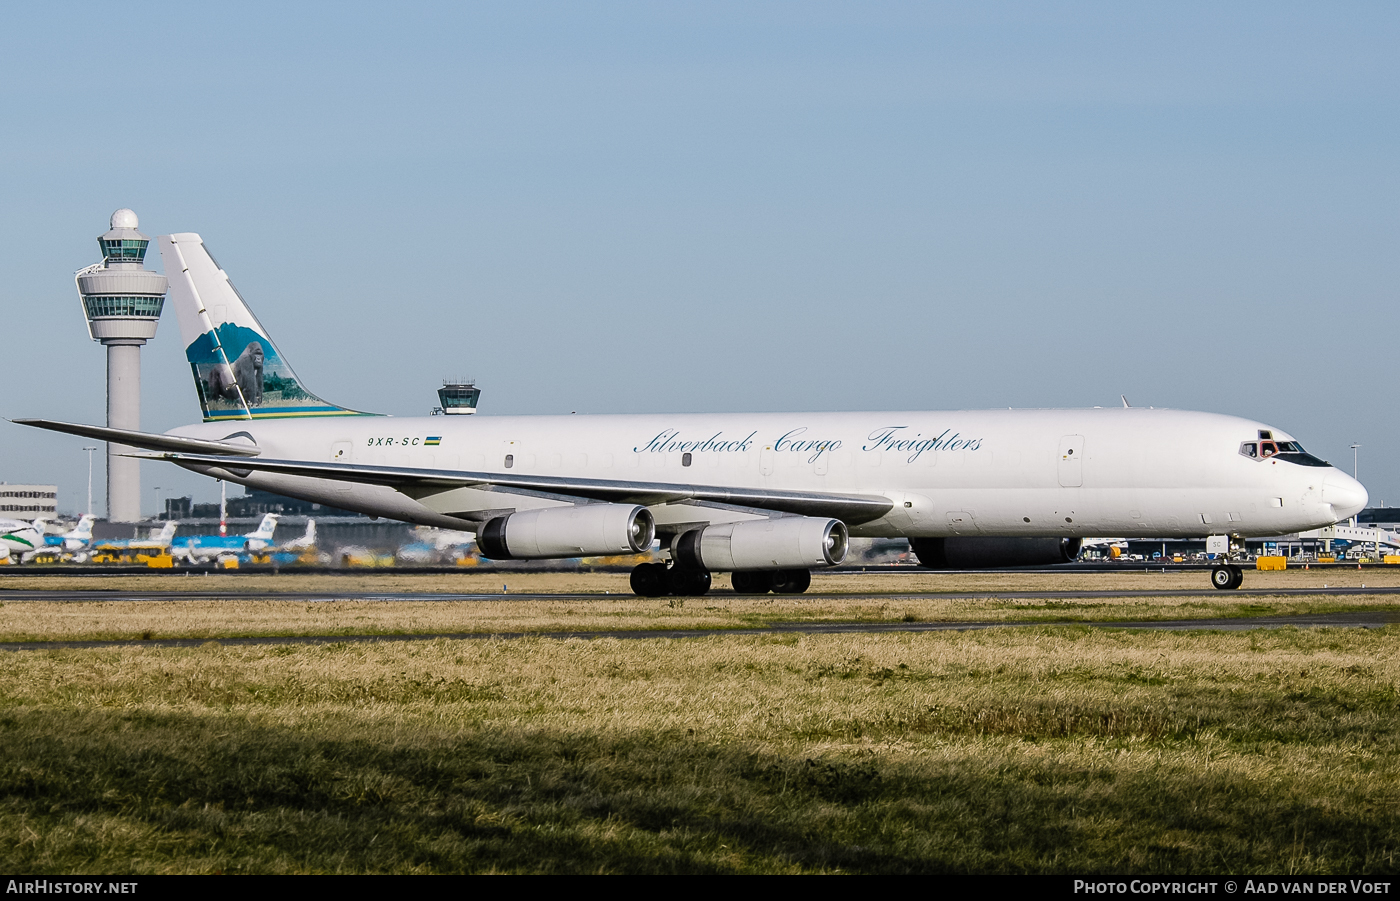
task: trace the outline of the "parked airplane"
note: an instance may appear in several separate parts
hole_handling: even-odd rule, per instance
[[[28,562],[37,556],[48,554],[56,555],[81,551],[91,540],[94,517],[85,514],[74,529],[62,535],[47,535],[45,522],[40,518],[30,522],[0,518],[0,561],[11,562],[16,554],[21,562]]]
[[[93,528],[96,518],[93,514],[83,514],[75,528],[61,535],[44,535],[44,543],[46,547],[57,549],[70,553],[81,551],[89,545],[93,538]]]
[[[302,536],[276,546],[276,550],[290,552],[314,550],[317,544],[316,524],[314,518],[307,518],[306,528]]]
[[[32,561],[53,562],[57,561],[72,562],[86,562],[88,557],[86,552],[93,539],[93,527],[97,517],[91,514],[83,514],[75,528],[60,534],[49,534],[46,529],[40,532],[42,544],[33,551],[21,554],[21,562],[27,563]],[[36,520],[36,527],[46,525]]]
[[[418,527],[415,531],[417,540],[399,548],[395,555],[396,562],[409,565],[450,564],[462,558],[466,551],[475,541],[475,536],[468,532],[457,530],[442,530]]]
[[[109,539],[93,543],[90,549],[96,552],[145,551],[164,551],[171,547],[177,523],[169,519],[160,530],[151,529],[149,538]]]
[[[322,560],[316,553],[317,538],[315,519],[308,518],[304,534],[299,537],[252,554],[254,562],[269,563],[277,565],[291,565],[310,562],[328,562],[328,556]]]
[[[171,544],[171,556],[195,562],[217,558],[222,555],[261,550],[270,545],[280,514],[267,513],[256,530],[237,536],[202,535],[176,539]]]
[[[0,519],[0,561],[10,562],[17,553],[21,559],[44,546],[44,525],[42,519],[31,522],[9,519]]]
[[[481,552],[489,558],[554,558],[641,553],[660,536],[671,562],[638,565],[631,584],[639,595],[704,593],[714,571],[728,571],[739,592],[801,592],[810,584],[810,570],[843,561],[849,535],[908,537],[922,565],[939,569],[1049,564],[1074,559],[1083,536],[1202,537],[1228,557],[1210,573],[1215,588],[1238,588],[1243,572],[1228,559],[1246,537],[1276,535],[1333,524],[1362,510],[1368,493],[1357,481],[1304,450],[1291,435],[1264,423],[1216,414],[1135,408],[1077,410],[391,418],[364,414],[325,402],[306,390],[196,234],[175,234],[158,240],[205,421],[161,435],[41,420],[16,420],[25,424],[134,446],[195,472],[339,508],[431,526],[476,531]]]

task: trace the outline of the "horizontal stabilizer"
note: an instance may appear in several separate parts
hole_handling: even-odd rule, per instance
[[[14,419],[14,423],[157,451],[198,453],[212,455],[250,457],[259,455],[262,451],[255,446],[236,444],[220,441],[198,439],[81,424],[76,424],[37,419]]]

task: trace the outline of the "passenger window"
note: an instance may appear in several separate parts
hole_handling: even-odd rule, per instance
[[[504,459],[504,467],[508,469],[513,467],[513,463],[514,459],[512,455],[507,454]]]
[[[689,451],[682,454],[682,464],[684,467],[688,467],[692,465],[692,455]]]

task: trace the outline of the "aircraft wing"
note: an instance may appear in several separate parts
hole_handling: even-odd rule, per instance
[[[257,456],[262,451],[255,446],[234,444],[229,442],[188,438],[129,430],[36,419],[14,419],[15,423],[156,451],[184,451],[216,455]]]
[[[260,459],[230,460],[227,456],[187,453],[135,454],[131,455],[205,467],[219,467],[240,478],[256,471],[392,487],[411,497],[420,498],[462,487],[520,493],[543,494],[572,499],[639,504],[645,506],[686,501],[705,501],[801,515],[834,517],[852,525],[876,520],[893,508],[893,501],[883,496],[813,493],[621,480],[610,480],[378,466],[311,461]]]

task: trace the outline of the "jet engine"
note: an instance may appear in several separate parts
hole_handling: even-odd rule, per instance
[[[483,555],[491,559],[535,559],[640,553],[649,549],[655,536],[654,518],[644,506],[618,504],[588,504],[544,508],[515,513],[491,519],[478,531],[478,545]]]
[[[939,570],[965,570],[1010,567],[1055,565],[1072,562],[1078,557],[1083,542],[1078,538],[968,537],[924,538],[911,538],[910,544],[923,568]]]
[[[673,557],[677,566],[689,569],[725,572],[776,569],[803,569],[835,565],[844,561],[848,547],[848,531],[840,520],[793,516],[712,525],[682,533],[672,545]]]

